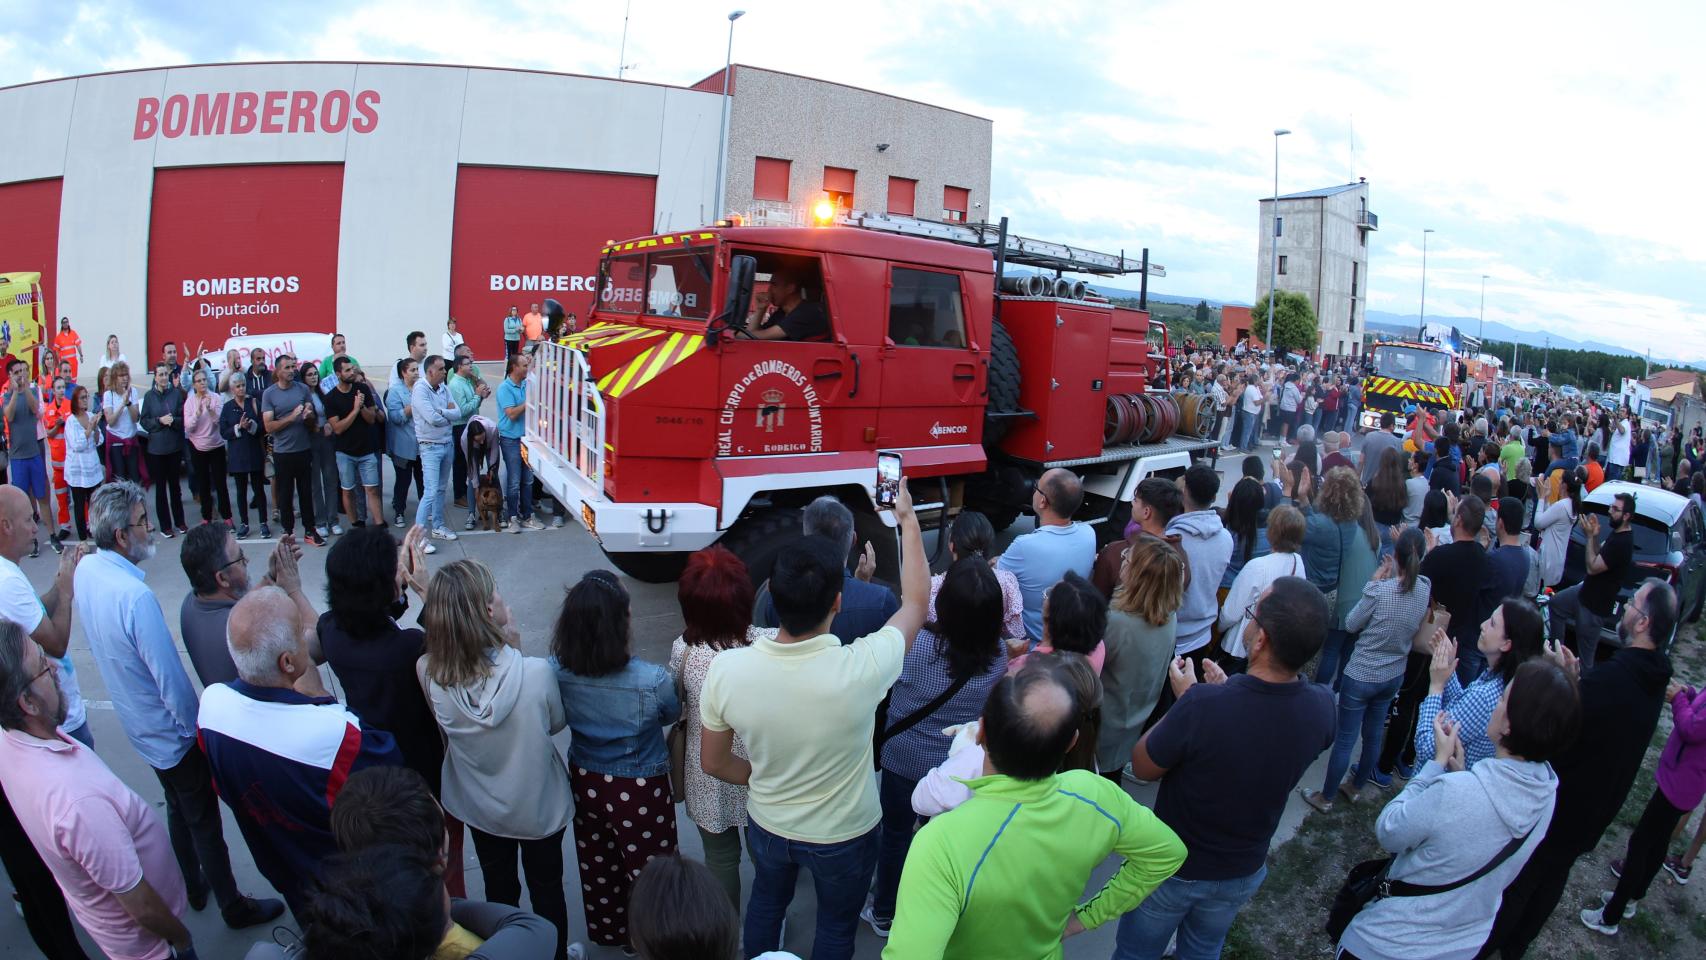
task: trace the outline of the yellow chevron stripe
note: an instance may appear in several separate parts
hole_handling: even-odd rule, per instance
[[[661,336],[666,331],[636,327],[588,345],[598,347],[614,345],[635,340],[649,339]]]
[[[622,374],[615,382],[609,391],[609,395],[613,397],[620,397],[643,366],[659,348],[655,345],[643,351],[624,367]]]
[[[655,356],[640,377],[633,385],[633,389],[638,389],[643,386],[657,376],[659,372],[674,364],[671,358],[686,337],[683,333],[678,332],[671,335],[668,340],[657,351]]]

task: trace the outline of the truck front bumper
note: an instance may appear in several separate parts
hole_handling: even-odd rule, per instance
[[[526,438],[531,469],[547,491],[573,513],[608,553],[637,553],[692,552],[709,546],[722,535],[717,525],[718,510],[702,503],[618,503],[610,501],[585,478],[533,436]]]

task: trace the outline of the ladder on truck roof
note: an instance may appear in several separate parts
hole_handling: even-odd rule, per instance
[[[845,225],[909,236],[923,237],[989,249],[1008,263],[1049,270],[1107,276],[1145,273],[1149,276],[1165,277],[1165,266],[1119,254],[1108,254],[1063,244],[1021,237],[1003,232],[999,224],[979,223],[946,223],[893,214],[879,214],[863,211],[852,211],[838,219]]]

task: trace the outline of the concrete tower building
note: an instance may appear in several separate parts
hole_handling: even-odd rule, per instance
[[[1318,351],[1326,355],[1349,356],[1359,355],[1366,321],[1369,235],[1378,229],[1378,218],[1369,209],[1367,180],[1285,195],[1278,197],[1279,230],[1275,229],[1275,202],[1270,197],[1260,200],[1257,298],[1268,296],[1276,235],[1278,246],[1277,284],[1281,290],[1306,294],[1316,314],[1320,336]]]

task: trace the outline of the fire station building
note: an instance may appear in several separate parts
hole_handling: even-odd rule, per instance
[[[599,247],[614,239],[701,226],[715,220],[722,71],[690,88],[500,68],[319,62],[185,66],[68,78],[0,89],[0,123],[11,135],[0,157],[0,271],[40,271],[50,317],[69,316],[84,337],[86,383],[111,332],[134,363],[170,341],[218,352],[229,340],[297,349],[307,356],[336,329],[381,380],[409,330],[424,330],[434,351],[450,315],[481,359],[501,356],[501,318],[513,303],[523,312],[548,296],[583,314],[590,305]],[[782,73],[737,66],[732,81],[725,210],[783,220],[826,195],[846,207],[975,222],[988,214],[991,122],[934,106]]]

